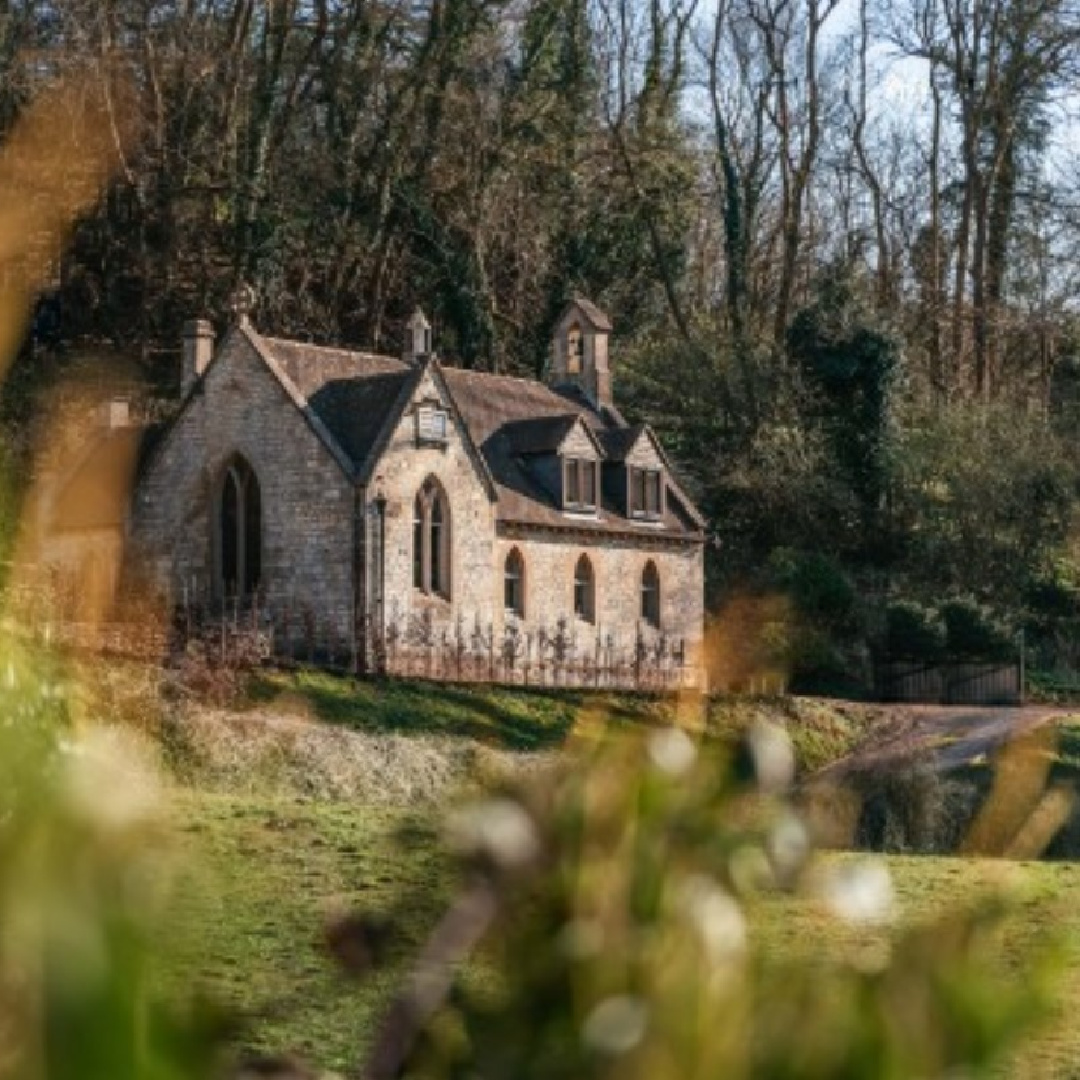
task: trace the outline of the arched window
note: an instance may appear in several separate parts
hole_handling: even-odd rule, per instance
[[[413,583],[415,588],[424,590],[424,561],[423,557],[424,545],[424,501],[419,493],[414,502],[413,555]]]
[[[658,571],[654,562],[650,560],[646,564],[642,574],[641,583],[641,619],[653,627],[660,627],[660,580]]]
[[[218,584],[221,598],[246,597],[252,595],[260,586],[262,571],[262,521],[260,488],[255,474],[247,460],[237,454],[228,462],[223,473],[217,517]]]
[[[576,323],[569,328],[567,334],[567,374],[580,374],[583,366],[583,339],[580,327]]]
[[[504,607],[506,611],[522,618],[525,612],[524,596],[525,576],[524,560],[519,549],[515,547],[509,553],[505,561],[504,572]]]
[[[413,575],[414,587],[426,593],[436,593],[448,598],[450,594],[451,536],[449,505],[443,488],[434,477],[428,477],[416,497],[414,504],[413,545]]]
[[[586,555],[582,555],[576,564],[574,579],[574,609],[575,615],[589,622],[595,621],[595,582],[592,564]]]

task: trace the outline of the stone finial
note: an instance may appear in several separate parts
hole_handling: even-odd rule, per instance
[[[230,299],[230,308],[237,321],[242,324],[250,323],[250,317],[255,308],[257,301],[257,295],[253,287],[247,283],[241,283],[234,291]]]
[[[404,359],[409,362],[416,362],[419,358],[430,355],[432,351],[432,330],[431,325],[421,309],[418,306],[406,324],[406,342],[404,352]]]

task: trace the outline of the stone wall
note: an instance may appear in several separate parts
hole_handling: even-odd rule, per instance
[[[138,566],[180,602],[186,589],[203,597],[214,590],[214,533],[223,467],[238,452],[250,462],[260,486],[262,506],[262,581],[268,608],[314,613],[322,628],[349,637],[353,618],[353,490],[350,482],[243,334],[235,330],[222,346],[203,383],[156,452],[138,488],[132,518],[132,550]]]
[[[133,512],[131,548],[136,558],[179,603],[186,593],[205,597],[215,581],[215,534],[223,468],[234,453],[245,456],[259,481],[262,505],[262,581],[269,612],[288,611],[295,622],[305,610],[317,618],[319,634],[351,641],[354,624],[354,512],[364,513],[369,534],[376,505],[384,505],[384,613],[387,624],[405,627],[422,619],[439,635],[461,624],[505,634],[504,564],[511,547],[519,547],[525,560],[525,614],[519,628],[533,634],[555,632],[562,619],[584,648],[591,650],[598,639],[630,651],[640,631],[647,640],[684,641],[691,652],[703,635],[703,564],[701,543],[664,539],[645,524],[626,537],[496,525],[496,512],[483,465],[452,418],[445,445],[417,444],[415,407],[418,402],[449,401],[434,368],[418,384],[364,490],[365,504],[355,507],[354,487],[242,332],[232,332],[206,374],[200,392],[189,403],[156,453],[139,487]],[[413,587],[414,502],[427,477],[434,477],[445,491],[450,511],[450,597],[424,594]],[[574,619],[574,569],[581,554],[588,554],[595,574],[595,620]],[[641,579],[648,560],[656,563],[660,578],[661,624],[658,630],[641,623]],[[375,596],[369,580],[366,597]]]
[[[445,446],[417,445],[414,404],[435,399],[449,406],[439,381],[429,373],[420,383],[379,460],[368,494],[371,501],[381,494],[385,499],[385,600],[387,620],[400,621],[426,613],[438,629],[449,627],[460,614],[472,621],[479,619],[487,626],[495,616],[491,575],[494,538],[494,507],[484,483],[480,462],[468,450],[463,431],[456,421],[450,423]],[[450,512],[450,598],[422,593],[413,588],[413,529],[415,497],[428,477],[434,477],[447,494]]]
[[[504,613],[502,588],[505,560],[514,546],[521,551],[525,564],[525,618],[516,621],[525,632],[553,631],[562,618],[583,647],[611,637],[617,650],[631,650],[639,632],[649,642],[661,634],[686,641],[689,657],[704,638],[703,551],[699,543],[665,543],[647,537],[639,541],[626,538],[563,534],[550,530],[546,535],[523,538],[519,530],[504,527],[496,545],[493,577],[498,586],[496,625],[500,634],[511,616]],[[595,619],[592,623],[574,616],[574,576],[577,562],[584,553],[592,562],[595,584]],[[660,580],[661,621],[658,631],[641,621],[641,577],[649,559],[656,564]]]

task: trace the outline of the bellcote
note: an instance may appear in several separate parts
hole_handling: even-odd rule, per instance
[[[405,345],[403,352],[403,359],[409,363],[416,363],[432,354],[432,326],[418,306],[406,324]]]
[[[550,380],[553,385],[576,385],[597,407],[612,406],[611,376],[609,367],[608,340],[612,327],[609,317],[590,301],[582,297],[574,297],[556,326]]]

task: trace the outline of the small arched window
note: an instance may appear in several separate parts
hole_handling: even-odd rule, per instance
[[[641,583],[641,617],[643,621],[654,627],[660,627],[660,580],[658,571],[654,562],[650,560],[646,564],[642,574]]]
[[[261,495],[257,478],[250,464],[241,455],[235,455],[227,464],[223,472],[217,519],[217,562],[219,591],[222,598],[248,597],[255,593],[261,583],[262,528]]]
[[[577,617],[589,622],[593,622],[595,617],[595,580],[592,564],[586,555],[582,555],[576,564],[574,579],[574,612]]]
[[[424,543],[424,503],[419,493],[414,501],[413,540],[413,583],[415,588],[424,589],[424,563],[423,559]]]
[[[582,370],[584,345],[581,329],[577,324],[572,324],[567,333],[567,374],[580,374]]]
[[[445,491],[434,477],[428,477],[419,491],[414,502],[413,533],[413,582],[416,589],[426,593],[435,593],[450,598],[451,532],[449,506]]]
[[[507,612],[522,618],[525,613],[524,595],[525,579],[525,571],[524,560],[519,549],[515,547],[507,555],[504,568],[504,607]]]

